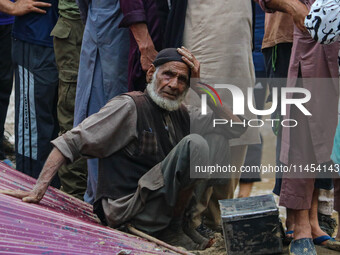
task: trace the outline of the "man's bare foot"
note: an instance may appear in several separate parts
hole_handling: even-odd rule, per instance
[[[300,224],[296,223],[294,229],[294,240],[296,240],[304,238],[312,238],[311,229],[311,228],[310,224]]]
[[[290,209],[287,209],[286,212],[287,216],[286,223],[286,238],[294,238],[294,232],[295,226],[294,215]]]
[[[312,226],[312,237],[313,239],[323,236],[328,236],[328,234],[321,229],[319,225],[315,226]],[[326,245],[327,241],[326,239],[324,242],[320,243],[320,245]]]
[[[240,182],[239,187],[239,191],[238,198],[240,198],[249,197],[251,193],[253,185],[253,183],[244,183]]]
[[[294,238],[294,230],[287,230],[285,234],[287,238]]]

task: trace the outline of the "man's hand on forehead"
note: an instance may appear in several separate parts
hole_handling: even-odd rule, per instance
[[[191,78],[200,78],[200,63],[190,51],[183,46],[182,47],[177,49],[178,53],[182,55],[182,58],[185,63],[190,67],[191,71]]]

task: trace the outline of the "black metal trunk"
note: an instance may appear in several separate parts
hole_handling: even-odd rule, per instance
[[[280,227],[279,212],[274,199],[273,195],[263,195],[265,196],[260,196],[245,198],[222,200],[219,200],[220,204],[223,229],[226,244],[227,254],[230,255],[250,254],[254,255],[259,254],[270,254],[281,253],[283,249],[282,240],[282,233]]]

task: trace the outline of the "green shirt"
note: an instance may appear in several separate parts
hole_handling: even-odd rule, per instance
[[[59,0],[58,8],[59,10],[59,14],[63,17],[74,20],[76,20],[80,19],[80,14],[78,6],[75,0]]]

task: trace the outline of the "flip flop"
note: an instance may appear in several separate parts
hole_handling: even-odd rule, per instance
[[[14,164],[10,161],[12,160],[10,160],[6,158],[7,159],[1,160],[0,161],[1,161],[7,165],[14,169]]]
[[[303,254],[313,255],[317,255],[315,247],[311,238],[301,238],[303,239],[294,240],[290,243],[289,248],[289,253],[290,255]]]
[[[336,251],[340,251],[340,241],[337,240],[333,238],[331,238],[326,244],[325,246],[329,249],[336,250]]]
[[[286,245],[289,245],[290,243],[293,239],[293,237],[289,237],[286,235],[292,234],[295,232],[292,230],[289,231],[287,231],[286,230],[285,235],[283,239],[283,243]]]
[[[327,235],[324,235],[313,239],[313,243],[316,245],[323,245],[322,243],[331,239],[332,239],[331,237]]]

